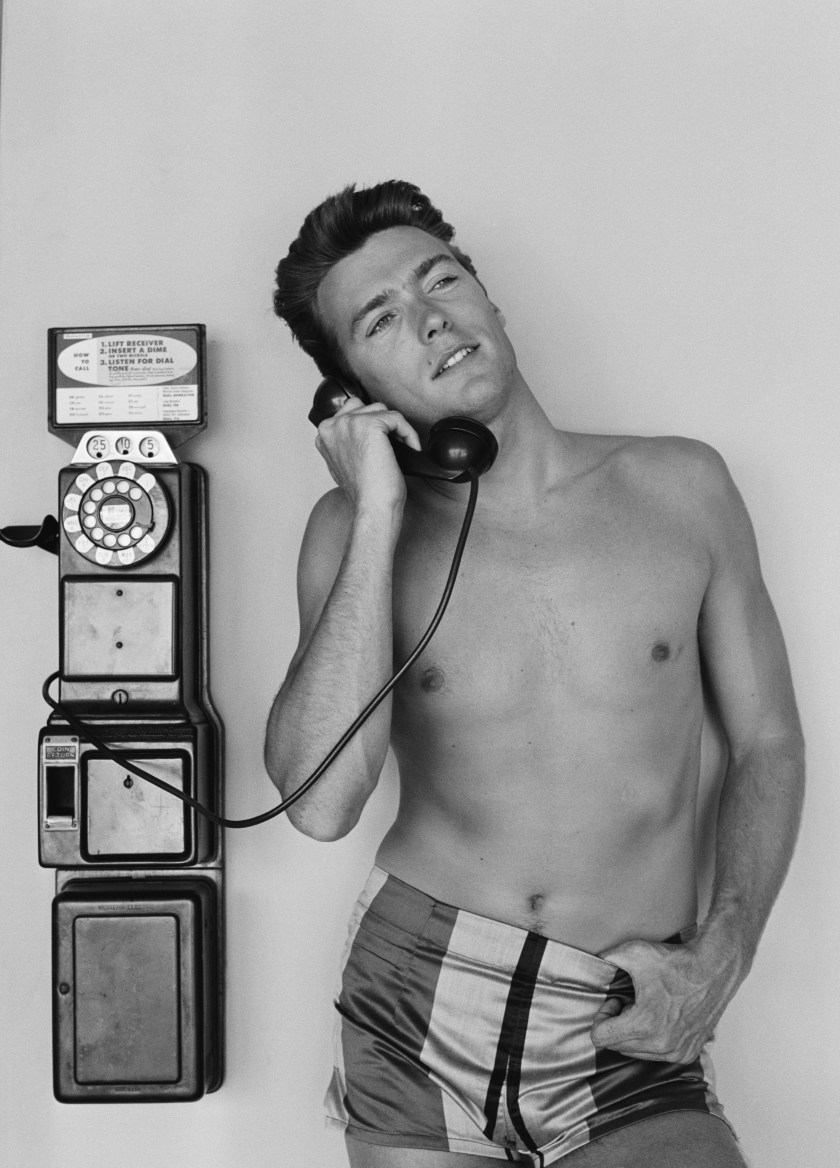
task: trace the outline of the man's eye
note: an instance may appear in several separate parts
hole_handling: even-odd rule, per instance
[[[453,275],[446,275],[435,281],[432,287],[432,290],[447,286],[457,280],[457,276]]]
[[[390,322],[394,314],[390,312],[378,318],[370,328],[368,334],[370,336],[381,332]]]

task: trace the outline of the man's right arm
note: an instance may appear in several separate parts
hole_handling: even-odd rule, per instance
[[[388,441],[389,432],[403,433],[417,447],[419,441],[402,418],[381,407],[364,407],[356,400],[320,429],[318,447],[343,489],[330,492],[315,506],[304,537],[298,569],[298,594],[301,627],[299,643],[269,716],[265,748],[266,768],[285,799],[307,779],[393,671],[392,600],[393,559],[402,521],[405,489]],[[390,741],[391,697],[386,698],[308,793],[289,809],[289,817],[299,830],[319,840],[339,839],[354,826],[378,780]]]

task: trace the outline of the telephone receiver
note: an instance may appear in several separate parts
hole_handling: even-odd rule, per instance
[[[468,482],[473,475],[480,476],[490,469],[498,452],[498,443],[491,431],[481,423],[467,417],[453,416],[439,420],[431,427],[424,450],[419,453],[392,436],[392,444],[397,462],[404,474],[408,476],[443,478],[455,483]],[[326,419],[333,416],[350,396],[360,396],[359,389],[351,390],[335,377],[327,377],[318,386],[308,418],[317,427]]]

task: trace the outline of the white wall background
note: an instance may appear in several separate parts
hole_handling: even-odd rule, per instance
[[[726,457],[754,515],[768,582],[786,630],[810,751],[810,786],[800,848],[751,975],[720,1025],[717,1056],[720,1092],[756,1168],[828,1168],[836,1162],[840,1073],[837,976],[840,807],[835,741],[838,670],[838,233],[840,10],[832,0],[430,0],[382,5],[363,0],[5,0],[2,70],[2,298],[0,524],[34,522],[56,507],[56,476],[70,449],[46,431],[46,331],[49,326],[203,320],[210,339],[210,427],[183,452],[211,472],[212,690],[227,726],[228,813],[262,811],[274,796],[260,765],[263,721],[297,637],[293,570],[308,509],[328,484],[305,416],[316,375],[269,309],[273,267],[312,205],[346,182],[406,176],[439,202],[504,311],[523,370],[557,424],[572,429],[689,434],[714,443]],[[37,866],[35,758],[43,678],[57,666],[56,560],[0,547],[3,932],[0,1120],[9,1164],[57,1168],[343,1165],[342,1141],[322,1128],[320,1101],[328,1073],[332,986],[347,913],[395,805],[390,772],[356,832],[340,844],[317,845],[279,822],[227,838],[229,977],[226,1085],[195,1105],[71,1107],[51,1095],[50,912],[54,875]]]

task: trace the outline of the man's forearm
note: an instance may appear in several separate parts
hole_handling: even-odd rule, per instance
[[[392,579],[393,555],[399,523],[388,515],[363,512],[355,516],[341,567],[318,623],[301,657],[294,663],[275,700],[269,718],[266,741],[266,764],[270,775],[285,797],[291,794],[313,771],[392,672]],[[297,828],[317,838],[334,840],[352,828],[378,779],[389,746],[391,697],[385,699],[314,787],[289,812]]]
[[[764,739],[740,757],[731,759],[722,789],[718,814],[715,876],[709,912],[700,933],[724,938],[737,954],[740,964],[739,981],[748,973],[763,930],[788,869],[798,833],[804,793],[804,751],[801,736],[796,730],[787,735]]]

